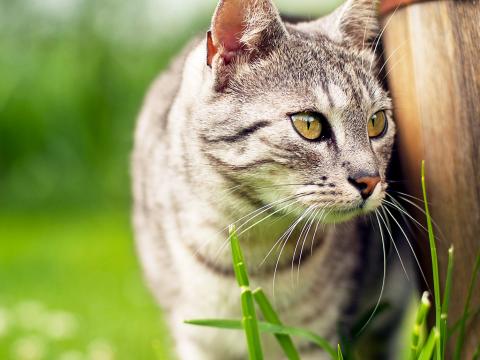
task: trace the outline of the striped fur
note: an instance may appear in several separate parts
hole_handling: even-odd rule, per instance
[[[337,327],[344,319],[358,285],[355,274],[361,273],[364,237],[359,229],[362,215],[376,208],[383,198],[387,186],[385,176],[396,127],[391,120],[385,137],[370,141],[366,131],[367,119],[378,110],[386,110],[390,118],[390,99],[378,81],[372,43],[376,27],[375,5],[369,1],[352,0],[328,17],[309,23],[290,24],[282,22],[270,0],[222,0],[212,23],[215,43],[221,36],[222,23],[238,12],[247,17],[239,42],[241,46],[228,53],[228,60],[220,45],[210,67],[205,63],[207,46],[205,41],[196,40],[154,84],[147,97],[137,125],[133,157],[134,221],[138,249],[148,282],[158,301],[167,312],[180,359],[246,359],[246,349],[238,334],[190,327],[182,324],[183,319],[239,317],[239,294],[232,276],[228,247],[224,246],[227,235],[226,226],[262,207],[267,208],[245,225],[238,221],[239,233],[264,217],[269,217],[240,236],[254,282],[272,294],[275,278],[275,298],[283,319],[288,324],[307,327],[333,341],[337,341]],[[307,110],[317,111],[327,117],[332,136],[328,140],[313,142],[302,139],[292,127],[288,114]],[[383,180],[365,204],[358,191],[348,181],[348,177],[378,172]],[[297,220],[297,225],[283,248],[281,257],[276,250],[259,266],[278,238]],[[265,351],[267,359],[280,359],[278,348],[267,338]],[[321,359],[323,355],[302,344],[304,358]]]

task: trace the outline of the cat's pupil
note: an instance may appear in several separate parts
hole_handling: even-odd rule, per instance
[[[307,122],[307,130],[311,129],[310,128],[311,122],[310,120],[308,121]]]

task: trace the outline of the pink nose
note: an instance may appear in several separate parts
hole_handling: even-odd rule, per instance
[[[355,179],[351,178],[350,177],[349,182],[359,190],[363,199],[367,199],[373,192],[376,186],[381,180],[382,179],[378,176],[364,176],[366,177],[362,177]]]

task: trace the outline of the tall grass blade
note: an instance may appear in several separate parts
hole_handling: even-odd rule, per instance
[[[435,316],[436,325],[437,333],[441,328],[441,308],[440,287],[439,276],[438,261],[437,252],[433,228],[428,204],[426,188],[425,177],[425,162],[423,159],[421,170],[421,179],[423,196],[424,200],[425,212],[427,223],[428,234],[431,253],[432,269],[434,285]],[[442,359],[442,350],[439,344],[436,348],[437,349],[436,353],[437,359]]]
[[[337,351],[328,343],[328,341],[312,332],[304,329],[281,325],[274,324],[267,322],[259,321],[258,324],[260,332],[264,333],[289,335],[302,338],[318,346],[329,354],[332,359],[336,360],[338,355]],[[184,322],[193,325],[235,330],[242,330],[243,326],[241,320],[215,319],[199,319],[197,320],[188,320]]]
[[[475,352],[472,358],[472,360],[480,360],[480,343],[477,347]]]
[[[243,330],[243,326],[241,320],[219,319],[197,319],[193,320],[185,320],[184,323],[186,324],[198,326],[211,327],[222,329],[235,330]]]
[[[259,289],[254,290],[253,293],[254,298],[262,313],[266,321],[278,325],[283,325],[280,320],[279,316],[275,311],[272,305],[261,288],[257,288]],[[285,354],[289,360],[300,360],[300,357],[290,336],[283,334],[274,334],[279,344],[282,348]]]
[[[249,356],[250,360],[262,360],[263,358],[262,347],[260,337],[254,302],[252,293],[249,288],[243,288],[241,297],[242,309],[243,316],[242,323],[246,334]]]
[[[229,237],[231,248],[232,258],[233,262],[233,266],[237,281],[240,286],[249,286],[249,281],[243,254],[240,247],[238,237],[236,231],[235,225],[231,225],[229,228]]]
[[[447,342],[448,324],[448,316],[449,306],[451,295],[452,278],[453,274],[454,260],[454,249],[452,245],[448,251],[448,258],[447,273],[445,287],[443,296],[442,311],[441,319],[440,338],[441,345],[442,351],[442,358],[444,358],[446,349]]]
[[[449,338],[455,334],[460,328],[463,318],[461,318],[455,322],[448,330],[448,338]],[[472,318],[476,317],[480,315],[480,307],[477,308],[477,309],[473,311],[469,311],[466,315],[466,321],[467,321]]]
[[[338,360],[342,360],[344,359],[340,344],[338,344]]]
[[[434,327],[431,331],[423,349],[420,354],[418,358],[418,360],[429,360],[433,358],[435,348],[439,349],[439,340],[440,334],[438,330]]]
[[[473,291],[475,287],[476,281],[477,276],[480,268],[480,250],[477,255],[470,283],[462,317],[460,321],[459,333],[456,344],[455,348],[454,359],[456,360],[460,360],[460,358],[465,339],[466,324]]]
[[[237,281],[242,291],[241,295],[242,315],[243,315],[242,322],[246,337],[249,355],[250,360],[262,360],[263,356],[260,336],[254,301],[252,292],[249,287],[249,281],[246,266],[234,224],[229,227],[229,238],[231,246],[233,265],[234,270]]]
[[[423,344],[421,338],[422,332],[425,328],[426,318],[431,307],[431,303],[428,297],[428,292],[424,292],[417,311],[417,314],[412,335],[410,356],[409,360],[415,360],[417,359]]]

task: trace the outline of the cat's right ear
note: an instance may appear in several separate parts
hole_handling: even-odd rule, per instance
[[[267,53],[287,33],[277,9],[270,0],[220,0],[212,20],[211,29],[207,34],[207,65],[211,67],[216,77],[216,88],[222,88],[227,84],[229,75],[234,71],[237,64],[251,61]]]

